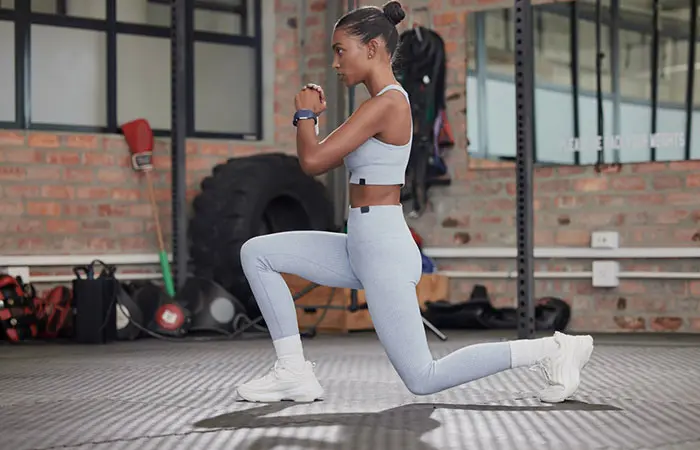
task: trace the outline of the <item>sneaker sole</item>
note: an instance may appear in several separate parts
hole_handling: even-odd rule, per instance
[[[237,389],[238,395],[247,401],[261,403],[282,402],[284,401],[302,403],[311,403],[317,400],[322,400],[323,391],[317,392],[296,392],[290,391],[283,393],[246,393],[245,390]]]
[[[571,376],[573,380],[569,382],[575,384],[574,388],[570,394],[558,396],[546,397],[540,397],[540,401],[547,403],[560,403],[565,401],[573,395],[578,390],[580,383],[580,376],[583,369],[588,363],[592,354],[594,346],[590,336],[583,336],[579,337],[575,337],[576,341],[573,342],[575,354],[570,362],[574,367],[574,371]]]

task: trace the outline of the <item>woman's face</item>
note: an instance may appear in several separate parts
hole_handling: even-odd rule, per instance
[[[372,59],[368,58],[368,47],[362,43],[358,37],[349,35],[342,29],[336,29],[333,34],[332,41],[332,48],[334,53],[333,66],[341,80],[346,86],[354,86],[364,81],[371,67]]]

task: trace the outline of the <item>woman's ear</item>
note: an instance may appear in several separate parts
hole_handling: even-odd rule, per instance
[[[368,42],[367,47],[367,55],[368,59],[371,59],[376,57],[378,49],[379,49],[379,43],[376,39],[372,39]]]

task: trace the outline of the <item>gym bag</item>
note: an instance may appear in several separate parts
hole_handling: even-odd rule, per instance
[[[38,331],[37,321],[34,314],[33,303],[35,296],[35,288],[30,284],[23,284],[21,277],[13,277],[7,274],[0,274],[0,328],[9,341],[14,342],[23,341],[29,339],[36,338]]]

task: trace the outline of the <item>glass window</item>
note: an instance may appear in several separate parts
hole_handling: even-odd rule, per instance
[[[700,44],[696,42],[695,57],[694,87],[693,94],[694,99],[690,139],[691,141],[691,159],[700,159]],[[700,27],[697,28],[700,32]]]
[[[688,41],[665,38],[661,38],[659,48],[658,100],[656,133],[652,140],[651,145],[655,145],[657,161],[681,160],[685,158],[686,97],[687,93],[688,49]],[[679,27],[688,29],[689,20],[679,20]]]
[[[194,55],[195,130],[199,132],[215,132],[255,134],[257,125],[257,112],[255,78],[255,48],[199,42],[195,42]]]
[[[166,38],[160,38],[132,35],[117,35],[117,120],[121,124],[139,117],[146,118],[154,129],[170,129],[171,123],[171,93],[170,40]],[[142,69],[148,66],[148,70]]]
[[[574,162],[574,153],[567,143],[573,135],[573,101],[571,77],[570,26],[570,19],[568,15],[551,13],[536,9],[534,14],[535,78],[535,111],[536,149],[538,162],[570,164]]]
[[[511,77],[514,77],[514,23],[512,13],[510,9],[497,9],[484,12],[485,22],[486,64],[486,69],[489,74],[494,74]]]
[[[31,0],[31,11],[37,13],[42,13],[87,18],[104,20],[106,17],[106,0],[68,0],[64,2],[53,0]]]
[[[0,0],[0,9],[14,9],[14,0]]]
[[[0,64],[0,121],[6,121],[11,122],[15,121],[15,71],[14,64]],[[9,21],[0,21],[0,61],[14,62],[15,58],[14,39],[14,23]]]
[[[194,3],[195,8],[194,15],[194,27],[196,31],[201,31],[225,34],[251,36],[255,35],[254,22],[252,19],[253,5],[250,0],[196,0]]]
[[[116,2],[117,10],[117,21],[121,22],[141,24],[166,27],[169,27],[171,23],[171,9],[169,0],[119,0]]]
[[[31,100],[32,122],[43,123],[86,126],[106,126],[106,36],[104,32],[39,25],[33,25],[31,31]]]

